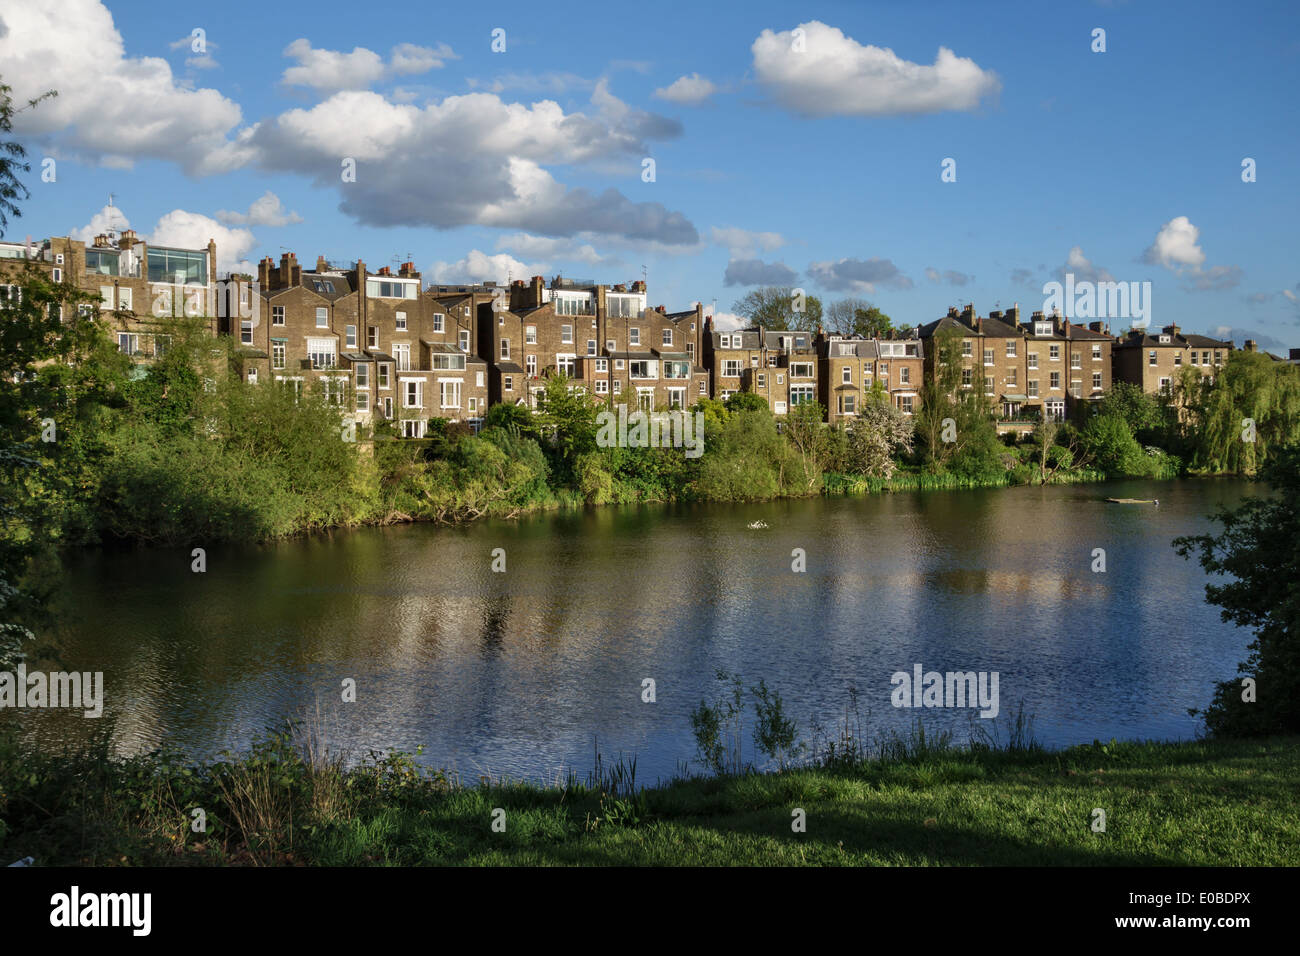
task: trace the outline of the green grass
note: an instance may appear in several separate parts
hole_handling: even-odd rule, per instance
[[[124,763],[92,756],[23,758],[12,745],[0,754],[0,851],[15,859],[32,854],[40,865],[74,864],[561,865],[1300,865],[1300,737],[1266,739],[1096,745],[1058,751],[947,750],[904,759],[864,761],[847,767],[679,780],[658,788],[633,790],[628,779],[602,771],[603,785],[570,781],[554,787],[486,782],[464,785],[394,754],[344,771],[336,764],[305,761],[285,741],[213,769],[164,764],[155,758]],[[198,804],[209,813],[208,833],[190,832],[190,810]],[[231,784],[262,779],[283,790],[259,803],[258,787]],[[1094,807],[1106,811],[1106,832],[1091,831]],[[806,813],[806,833],[791,832],[792,810]],[[504,833],[491,828],[496,808],[504,809]]]

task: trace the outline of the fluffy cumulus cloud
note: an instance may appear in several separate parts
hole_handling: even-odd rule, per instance
[[[1161,227],[1152,244],[1143,254],[1142,262],[1162,266],[1184,277],[1188,285],[1196,290],[1207,291],[1231,289],[1240,284],[1243,272],[1239,266],[1229,265],[1205,266],[1206,254],[1199,244],[1200,230],[1185,216],[1177,216]]]
[[[121,209],[115,206],[106,205],[98,212],[94,214],[88,224],[81,227],[68,230],[68,237],[78,240],[92,244],[96,236],[102,235],[110,231],[120,232],[130,227],[130,222]]]
[[[710,241],[716,245],[724,247],[736,258],[752,257],[758,251],[770,252],[785,244],[785,239],[777,232],[756,232],[733,227],[711,227],[710,232]]]
[[[966,286],[975,280],[973,276],[954,270],[946,270],[942,272],[932,267],[926,267],[925,272],[926,277],[933,283],[938,284],[944,282],[954,286]]]
[[[714,312],[713,317],[713,327],[715,331],[733,331],[747,327],[750,323],[746,317],[732,313],[722,312]]]
[[[269,190],[252,203],[247,213],[221,210],[216,213],[216,218],[221,222],[228,225],[281,226],[303,222],[302,217],[296,212],[285,210],[278,196]]]
[[[60,94],[19,115],[14,125],[18,135],[55,154],[116,168],[129,168],[137,159],[154,158],[176,162],[190,175],[206,175],[225,172],[245,164],[252,156],[247,141],[250,131],[239,129],[243,117],[239,106],[213,89],[188,89],[179,84],[167,61],[158,57],[128,57],[111,13],[97,0],[61,0],[57,4],[7,3],[0,14],[0,58],[5,82],[14,88],[14,99],[21,102],[54,88]]]
[[[658,98],[681,105],[698,105],[708,100],[718,89],[716,85],[696,72],[680,77],[667,87],[657,89],[654,94]]]
[[[504,285],[508,280],[525,279],[546,272],[543,264],[528,265],[507,254],[490,254],[474,249],[464,257],[454,262],[437,261],[428,268],[427,273],[435,284],[455,284],[494,281]]]
[[[971,59],[959,57],[950,49],[940,46],[933,64],[927,66],[902,59],[890,49],[860,43],[836,28],[815,20],[788,31],[764,30],[752,44],[754,75],[778,104],[803,115],[880,116],[974,110],[984,98],[998,93],[1002,85],[994,72],[982,69]]]
[[[298,62],[284,71],[282,79],[286,85],[307,87],[321,91],[332,91],[367,88],[391,76],[415,75],[444,66],[447,60],[458,58],[447,44],[439,44],[435,49],[406,42],[393,47],[388,63],[378,53],[362,47],[354,48],[350,53],[314,48],[307,38],[299,38],[286,47],[282,54]]]
[[[343,91],[308,109],[294,109],[260,125],[251,141],[264,168],[309,176],[319,185],[339,188],[342,210],[366,225],[451,227],[473,225],[509,228],[546,236],[607,235],[681,245],[699,242],[695,226],[683,215],[655,202],[634,202],[614,188],[596,192],[560,184],[544,165],[591,163],[614,158],[637,159],[647,154],[646,140],[679,134],[681,126],[623,104],[601,83],[592,98],[592,113],[566,113],[555,101],[544,100],[525,106],[483,92],[450,97],[423,107],[394,103],[370,91]],[[342,181],[344,161],[355,161],[355,181]]]
[[[836,261],[814,262],[808,266],[808,276],[823,288],[834,291],[849,291],[873,295],[878,288],[908,289],[913,286],[912,280],[902,273],[890,259],[874,258],[868,259],[844,258]]]
[[[230,271],[251,272],[255,270],[247,258],[257,243],[250,229],[228,227],[207,216],[180,209],[176,209],[162,216],[153,230],[145,238],[150,244],[190,248],[205,248],[210,238],[215,241],[217,252],[217,269],[219,273]]]
[[[538,236],[525,233],[515,233],[498,238],[495,245],[498,250],[507,250],[547,264],[558,262],[578,262],[588,265],[606,265],[616,261],[610,257],[603,256],[590,244],[574,238],[557,238]]]
[[[1106,269],[1096,265],[1087,258],[1081,247],[1076,245],[1070,249],[1065,263],[1057,271],[1057,277],[1059,281],[1064,281],[1065,274],[1072,274],[1076,283],[1084,281],[1095,282],[1106,282],[1115,281],[1114,276]]]
[[[761,285],[788,286],[794,285],[797,279],[797,273],[782,262],[767,263],[759,259],[733,259],[728,262],[724,276],[724,285],[729,286],[757,286]]]

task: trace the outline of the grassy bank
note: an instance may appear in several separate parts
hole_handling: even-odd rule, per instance
[[[350,768],[275,736],[235,761],[193,768],[154,757],[115,762],[93,752],[70,756],[22,755],[10,743],[0,756],[0,854],[16,859],[31,854],[39,865],[424,865],[1300,865],[1300,818],[1294,782],[1300,778],[1300,737],[1191,742],[1095,744],[1057,752],[915,748],[890,757],[774,773],[684,779],[651,789],[636,789],[626,766],[552,787],[454,779],[422,770],[408,757],[388,754]],[[806,813],[806,833],[791,832],[794,808]],[[1106,811],[1105,833],[1091,830],[1095,807]],[[206,832],[192,832],[195,808],[206,813]],[[492,830],[496,810],[504,811],[504,833]]]

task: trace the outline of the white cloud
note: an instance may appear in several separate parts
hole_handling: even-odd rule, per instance
[[[1115,281],[1114,277],[1107,269],[1096,266],[1085,256],[1081,247],[1076,245],[1070,249],[1065,264],[1056,272],[1062,281],[1067,273],[1073,275],[1075,281],[1104,282]]]
[[[245,228],[230,228],[207,216],[179,209],[175,209],[161,217],[154,229],[146,238],[149,243],[186,248],[205,248],[210,238],[216,242],[218,272],[233,271],[251,272],[255,270],[246,258],[257,243],[251,231]]]
[[[272,226],[276,227],[303,222],[302,217],[297,213],[284,210],[280,199],[269,189],[265,194],[252,203],[247,213],[243,213],[221,210],[216,213],[217,220],[228,225]]]
[[[755,232],[733,227],[710,227],[710,241],[719,246],[725,247],[734,258],[744,258],[751,257],[759,251],[770,252],[784,245],[786,241],[778,232]]]
[[[713,315],[713,327],[715,331],[733,331],[747,327],[750,323],[746,317],[732,313],[722,312],[715,312]]]
[[[861,44],[838,29],[815,20],[798,26],[803,33],[803,51],[795,49],[795,32],[764,30],[752,44],[753,64],[756,77],[782,106],[805,115],[879,116],[976,109],[984,97],[996,94],[1002,87],[997,75],[941,46],[933,64],[928,66],[901,59],[891,49]]]
[[[543,265],[529,266],[507,254],[493,255],[474,249],[461,259],[454,262],[438,261],[429,267],[428,273],[435,284],[475,283],[485,281],[494,281],[504,285],[508,280],[521,279],[527,280],[531,276],[545,273]]]
[[[1198,244],[1199,230],[1186,216],[1177,216],[1161,227],[1152,245],[1144,255],[1144,261],[1153,264],[1158,264],[1175,271],[1185,267],[1199,268],[1207,258]]]
[[[793,286],[797,284],[798,274],[782,262],[767,263],[759,259],[732,259],[728,262],[724,275],[724,286]]]
[[[592,245],[573,238],[557,238],[538,236],[525,233],[515,233],[498,238],[495,245],[498,250],[508,249],[518,254],[537,260],[547,265],[557,261],[579,262],[590,265],[600,265],[609,262],[609,257],[601,256]]]
[[[282,55],[297,60],[297,65],[286,68],[282,77],[283,83],[293,86],[302,86],[329,92],[367,88],[390,76],[419,74],[444,66],[446,60],[459,58],[446,43],[440,43],[435,49],[402,42],[394,47],[387,65],[378,53],[363,47],[356,47],[350,53],[314,48],[307,38],[299,38],[285,48]]]
[[[1229,265],[1204,266],[1207,256],[1199,244],[1200,230],[1185,216],[1177,216],[1161,227],[1153,243],[1143,254],[1142,261],[1161,266],[1186,278],[1187,285],[1201,291],[1232,289],[1241,283],[1243,271],[1239,266]]]
[[[4,80],[14,88],[14,100],[23,101],[55,88],[59,95],[16,117],[17,134],[74,158],[116,168],[129,168],[137,159],[156,158],[177,162],[191,176],[225,172],[245,164],[250,156],[245,129],[235,132],[243,119],[239,106],[213,89],[186,89],[179,85],[167,61],[158,57],[129,57],[111,14],[98,0],[62,0],[48,4],[4,4],[0,34],[0,63],[4,63]]]
[[[318,185],[339,188],[342,210],[365,224],[452,227],[471,224],[507,228],[549,236],[601,235],[682,245],[696,243],[699,235],[687,217],[656,202],[634,202],[613,188],[597,193],[560,184],[542,164],[586,164],[615,157],[645,157],[648,139],[677,135],[681,125],[627,106],[602,81],[592,99],[598,114],[565,113],[555,101],[543,100],[525,107],[483,92],[450,97],[422,106],[394,103],[374,91],[342,91],[309,109],[294,109],[260,125],[253,141],[263,167],[312,177]],[[357,182],[340,184],[339,169],[343,156],[357,160]]]
[[[719,88],[713,83],[696,72],[680,77],[667,87],[655,90],[654,95],[658,98],[682,105],[698,105],[709,99]]]
[[[130,227],[130,221],[122,212],[119,207],[105,205],[100,211],[93,215],[90,221],[86,226],[69,230],[68,234],[70,238],[88,243],[93,243],[95,237],[111,230],[119,232]]]

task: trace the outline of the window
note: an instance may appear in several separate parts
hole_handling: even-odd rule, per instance
[[[595,381],[595,394],[608,394],[608,382],[604,379]]]
[[[574,340],[573,325],[563,325],[561,328],[561,344],[572,344]]]
[[[331,293],[335,291],[332,281],[328,280],[314,279],[313,284],[316,291],[322,293],[326,292]]]
[[[606,373],[608,370],[608,358],[598,358],[595,362],[595,371],[599,373]]]
[[[336,345],[334,339],[318,338],[308,339],[308,356],[310,360],[311,367],[315,369],[328,369],[336,367]]]
[[[513,391],[513,376],[509,375],[505,375],[503,378],[503,391]]]
[[[374,326],[368,326],[367,331],[367,346],[373,349],[377,349],[379,345],[378,327]]]
[[[400,371],[411,369],[410,360],[410,344],[397,344],[393,346],[393,355],[396,360],[397,369]]]
[[[685,388],[668,388],[668,405],[669,409],[680,409],[684,408],[685,398]]]
[[[594,356],[597,352],[597,343],[595,339],[588,339],[586,345],[586,354],[589,356]]]
[[[665,347],[671,347],[673,344],[673,333],[672,329],[666,329],[668,328],[662,330],[662,345]]]
[[[1171,389],[1171,379],[1168,377],[1159,377],[1159,390],[1163,393],[1168,393]]]
[[[483,387],[485,383],[485,373],[482,371],[476,371],[475,375],[476,383],[476,387]]]
[[[905,414],[909,415],[913,414],[914,408],[914,397],[909,395],[899,396],[899,407]]]
[[[346,347],[351,348],[355,348],[357,344],[357,327],[354,325],[345,325],[345,339]]]
[[[740,373],[740,362],[736,359],[728,359],[724,361],[723,376],[731,378],[739,377]]]
[[[1217,366],[1223,364],[1222,354],[1222,350],[1214,350],[1214,364]]]
[[[403,408],[422,408],[422,399],[423,381],[412,379],[402,381]]]
[[[705,380],[701,379],[699,383],[699,395],[706,395],[706,384]]]
[[[441,396],[441,408],[459,408],[461,404],[461,382],[453,380],[445,380],[440,382]]]
[[[251,345],[253,341],[253,321],[250,319],[245,319],[240,321],[240,339],[242,344],[247,344]]]
[[[273,340],[272,345],[272,367],[275,369],[284,369],[286,361],[286,348],[287,344],[285,340]]]
[[[657,377],[655,373],[656,371],[654,362],[642,360],[629,361],[629,372],[631,377],[636,378],[652,378]]]
[[[856,414],[856,396],[849,394],[844,394],[840,400],[840,410],[842,414],[848,415],[852,415]]]
[[[969,368],[962,368],[961,383],[963,387],[971,387],[972,383],[972,370]]]
[[[964,339],[962,343],[962,357],[972,357],[973,353],[973,345],[972,341],[968,339]]]
[[[690,366],[688,362],[680,361],[672,361],[663,361],[662,377],[666,379],[686,379],[690,377]]]
[[[1071,395],[1075,398],[1079,398],[1081,394],[1081,381],[1078,379],[1071,379]]]
[[[527,355],[525,363],[527,375],[535,378],[537,374],[537,359],[536,355]]]
[[[990,348],[991,349],[984,349],[983,354],[983,364],[986,366],[992,366],[994,363],[994,350]]]
[[[397,311],[395,314],[395,327],[397,331],[407,331],[407,313],[403,311]]]
[[[150,246],[147,250],[147,268],[149,282],[174,282],[181,285],[195,283],[206,286],[208,280],[207,276],[208,256],[206,251],[191,251]]]
[[[556,359],[556,366],[557,372],[564,374],[569,377],[574,377],[576,373],[576,356],[572,354],[557,354]]]
[[[501,360],[509,360],[510,356],[510,344],[509,339],[504,338],[500,340],[499,356]]]
[[[1035,352],[1029,352],[1027,358],[1028,368],[1032,370],[1038,369],[1038,354]]]
[[[848,366],[842,367],[842,382],[847,384],[853,382],[852,372],[852,368]]]
[[[390,374],[390,363],[377,363],[377,376],[378,388],[383,389],[387,389],[391,387]],[[391,416],[391,408],[390,410],[390,418]]]
[[[1198,357],[1198,353],[1195,349],[1190,352],[1190,363],[1192,366],[1196,366],[1199,364]]]
[[[52,268],[52,281],[55,283],[60,283],[62,280],[62,269],[58,268]]]
[[[407,419],[402,422],[403,432],[403,437],[408,438],[419,438],[423,437],[426,423],[422,420],[418,419]]]
[[[384,418],[389,419],[393,419],[393,398],[390,396],[386,396],[381,399],[382,413]]]
[[[345,404],[347,389],[347,378],[324,378],[320,380],[324,399],[330,404],[341,406]]]
[[[1058,390],[1060,387],[1060,372],[1056,371],[1052,371],[1049,375],[1049,387],[1053,390]]]
[[[814,401],[814,386],[810,385],[792,385],[790,389],[790,405],[797,405]]]
[[[1027,396],[1031,398],[1039,397],[1039,380],[1029,380],[1027,384]]]
[[[731,348],[731,339],[730,335],[720,335],[719,340],[719,347],[724,349]]]
[[[689,359],[694,360],[695,346],[693,342],[688,342],[686,345],[686,353]]]
[[[1081,369],[1081,353],[1077,351],[1071,351],[1071,369]]]
[[[777,385],[784,385],[784,374],[777,374]]]
[[[991,394],[995,391],[994,384],[994,380],[993,376],[986,376],[984,381],[985,383],[985,390],[986,394]]]
[[[1092,376],[1092,387],[1094,391],[1101,390],[1103,386],[1102,381],[1103,377],[1101,372],[1094,372]]]
[[[790,375],[792,379],[797,378],[813,378],[813,367],[812,363],[792,363],[790,366]]]
[[[120,287],[118,290],[118,309],[125,311],[132,311],[133,307],[132,289],[128,287]]]
[[[756,377],[757,388],[766,388],[766,375],[763,373],[758,373]]]
[[[1102,349],[1100,345],[1094,344],[1091,348],[1092,361],[1100,361],[1102,358]]]
[[[369,385],[369,365],[366,363],[359,363],[354,366],[356,388],[361,389],[368,389]]]
[[[417,299],[419,280],[400,281],[392,280],[376,280],[366,279],[366,296],[371,297],[409,299]]]
[[[1148,362],[1149,366],[1153,366],[1157,365],[1157,354],[1156,350],[1150,350],[1148,354]]]
[[[1017,351],[1017,345],[1016,340],[1012,339],[1006,341],[1006,352],[1005,350],[1006,357],[1016,357]]]
[[[751,367],[757,368],[759,364],[759,356],[755,354],[756,355],[751,355]]]
[[[899,367],[900,384],[910,384],[910,367],[906,366]],[[1016,376],[1016,369],[1011,369],[1010,382],[1014,384]]]
[[[430,360],[430,368],[434,370],[448,370],[465,371],[467,358],[464,354],[431,353]]]
[[[272,326],[285,326],[285,306],[272,306],[271,312],[272,314]]]
[[[605,343],[605,347],[606,351],[613,352],[616,348],[616,339],[607,339]]]
[[[621,393],[622,389],[622,381],[616,378],[613,382],[613,392],[616,394]]]
[[[625,359],[619,358],[615,360],[615,370],[623,370],[625,367]]]
[[[369,405],[369,398],[368,393],[362,392],[356,392],[355,410],[358,411],[364,412],[368,411]]]
[[[315,310],[315,324],[317,328],[324,328],[328,327],[328,307],[317,307]]]
[[[567,294],[554,297],[556,315],[566,316],[590,316],[595,315],[595,308],[593,299],[588,295],[577,295]]]
[[[641,344],[640,339],[640,328],[631,328],[629,331],[629,344],[632,346],[638,346]]]
[[[118,333],[118,346],[119,350],[129,355],[135,355],[139,350],[139,335],[131,333]]]
[[[1052,361],[1059,361],[1060,357],[1060,346],[1057,344],[1051,344],[1049,347],[1049,359]]]
[[[459,344],[461,351],[468,353],[470,350],[470,330],[466,329],[461,329],[459,332]]]
[[[1182,355],[1181,351],[1176,351],[1174,354],[1174,361],[1173,363],[1176,368],[1182,365]]]
[[[435,312],[432,317],[433,327],[433,331],[440,333],[444,331],[445,325],[445,315],[439,312]]]
[[[606,311],[609,316],[615,318],[629,318],[634,317],[638,314],[639,296],[615,295],[606,295]]]
[[[468,413],[473,414],[477,412],[478,408],[478,399],[475,397],[469,397],[467,400],[467,409]]]
[[[536,326],[527,326],[525,330],[525,344],[537,344],[537,331]]]

